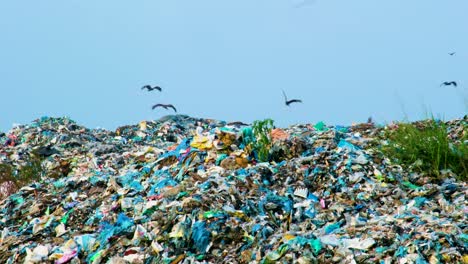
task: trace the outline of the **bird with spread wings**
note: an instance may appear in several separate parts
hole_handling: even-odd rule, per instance
[[[285,92],[284,91],[283,89],[282,93],[283,91],[283,95],[285,99],[285,103],[288,107],[291,103],[302,103],[302,100],[298,99],[294,99],[288,100]]]
[[[149,91],[157,90],[161,92],[162,90],[162,88],[158,86],[155,86],[153,87],[149,85],[146,85],[141,88],[142,90],[147,89]]]
[[[448,86],[452,85],[456,87],[457,87],[457,83],[455,81],[447,82],[448,81],[444,82],[439,86]]]
[[[171,108],[176,112],[177,112],[176,108],[171,104],[156,104],[152,106],[152,108],[153,110],[158,107],[161,107],[167,110],[170,108]]]

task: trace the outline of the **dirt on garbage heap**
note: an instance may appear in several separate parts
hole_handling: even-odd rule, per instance
[[[368,124],[359,124],[351,127],[328,126],[323,123],[296,125],[283,129],[274,129],[271,134],[273,145],[270,151],[270,162],[258,162],[248,143],[252,140],[252,128],[238,124],[230,125],[221,121],[177,115],[119,128],[115,131],[86,128],[67,118],[41,118],[28,125],[17,126],[7,133],[0,133],[0,171],[3,183],[0,187],[3,192],[15,190],[17,183],[12,180],[20,174],[38,181],[25,186],[0,201],[0,263],[328,263],[468,263],[468,191],[466,182],[457,181],[449,171],[443,181],[435,182],[423,174],[410,173],[381,155],[375,148],[382,142],[377,138],[385,128]],[[468,120],[447,121],[450,137],[455,140],[460,137]]]

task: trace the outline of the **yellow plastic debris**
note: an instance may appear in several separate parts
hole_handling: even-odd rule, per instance
[[[212,148],[213,148],[213,143],[209,137],[207,137],[196,135],[198,136],[195,136],[190,146],[201,150],[208,150]]]

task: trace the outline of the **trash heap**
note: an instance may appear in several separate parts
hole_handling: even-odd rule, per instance
[[[434,184],[426,176],[407,172],[378,153],[375,148],[380,142],[377,137],[385,128],[367,124],[351,126],[328,126],[323,123],[295,125],[285,129],[275,128],[272,133],[271,162],[258,162],[248,143],[254,140],[251,127],[234,123],[176,115],[119,128],[115,131],[85,128],[66,118],[41,118],[28,125],[17,126],[7,133],[0,133],[0,164],[21,169],[33,156],[40,159],[40,181],[24,187],[0,202],[0,263],[305,263],[468,263],[468,191],[466,182],[459,182],[449,175],[441,184]],[[454,120],[449,123],[451,137],[458,138],[467,120]]]

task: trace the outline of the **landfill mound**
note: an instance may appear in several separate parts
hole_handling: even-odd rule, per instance
[[[296,125],[284,129],[274,128],[272,134],[271,162],[258,162],[255,154],[249,151],[247,142],[252,134],[252,128],[243,124],[175,115],[155,121],[144,121],[136,125],[120,127],[115,131],[86,128],[67,118],[41,118],[28,125],[22,125],[0,135],[0,161],[3,167],[14,170],[28,165],[33,176],[41,176],[39,181],[22,187],[0,202],[0,263],[315,263],[468,263],[467,186],[448,173],[443,181],[436,183],[426,176],[408,172],[375,151],[375,146],[382,143],[377,138],[384,128],[369,124],[349,126],[328,126],[323,123]],[[447,123],[452,137],[456,138],[461,123],[468,120],[453,120]],[[32,166],[31,160],[39,160],[39,166]],[[5,181],[3,188],[14,188]]]

